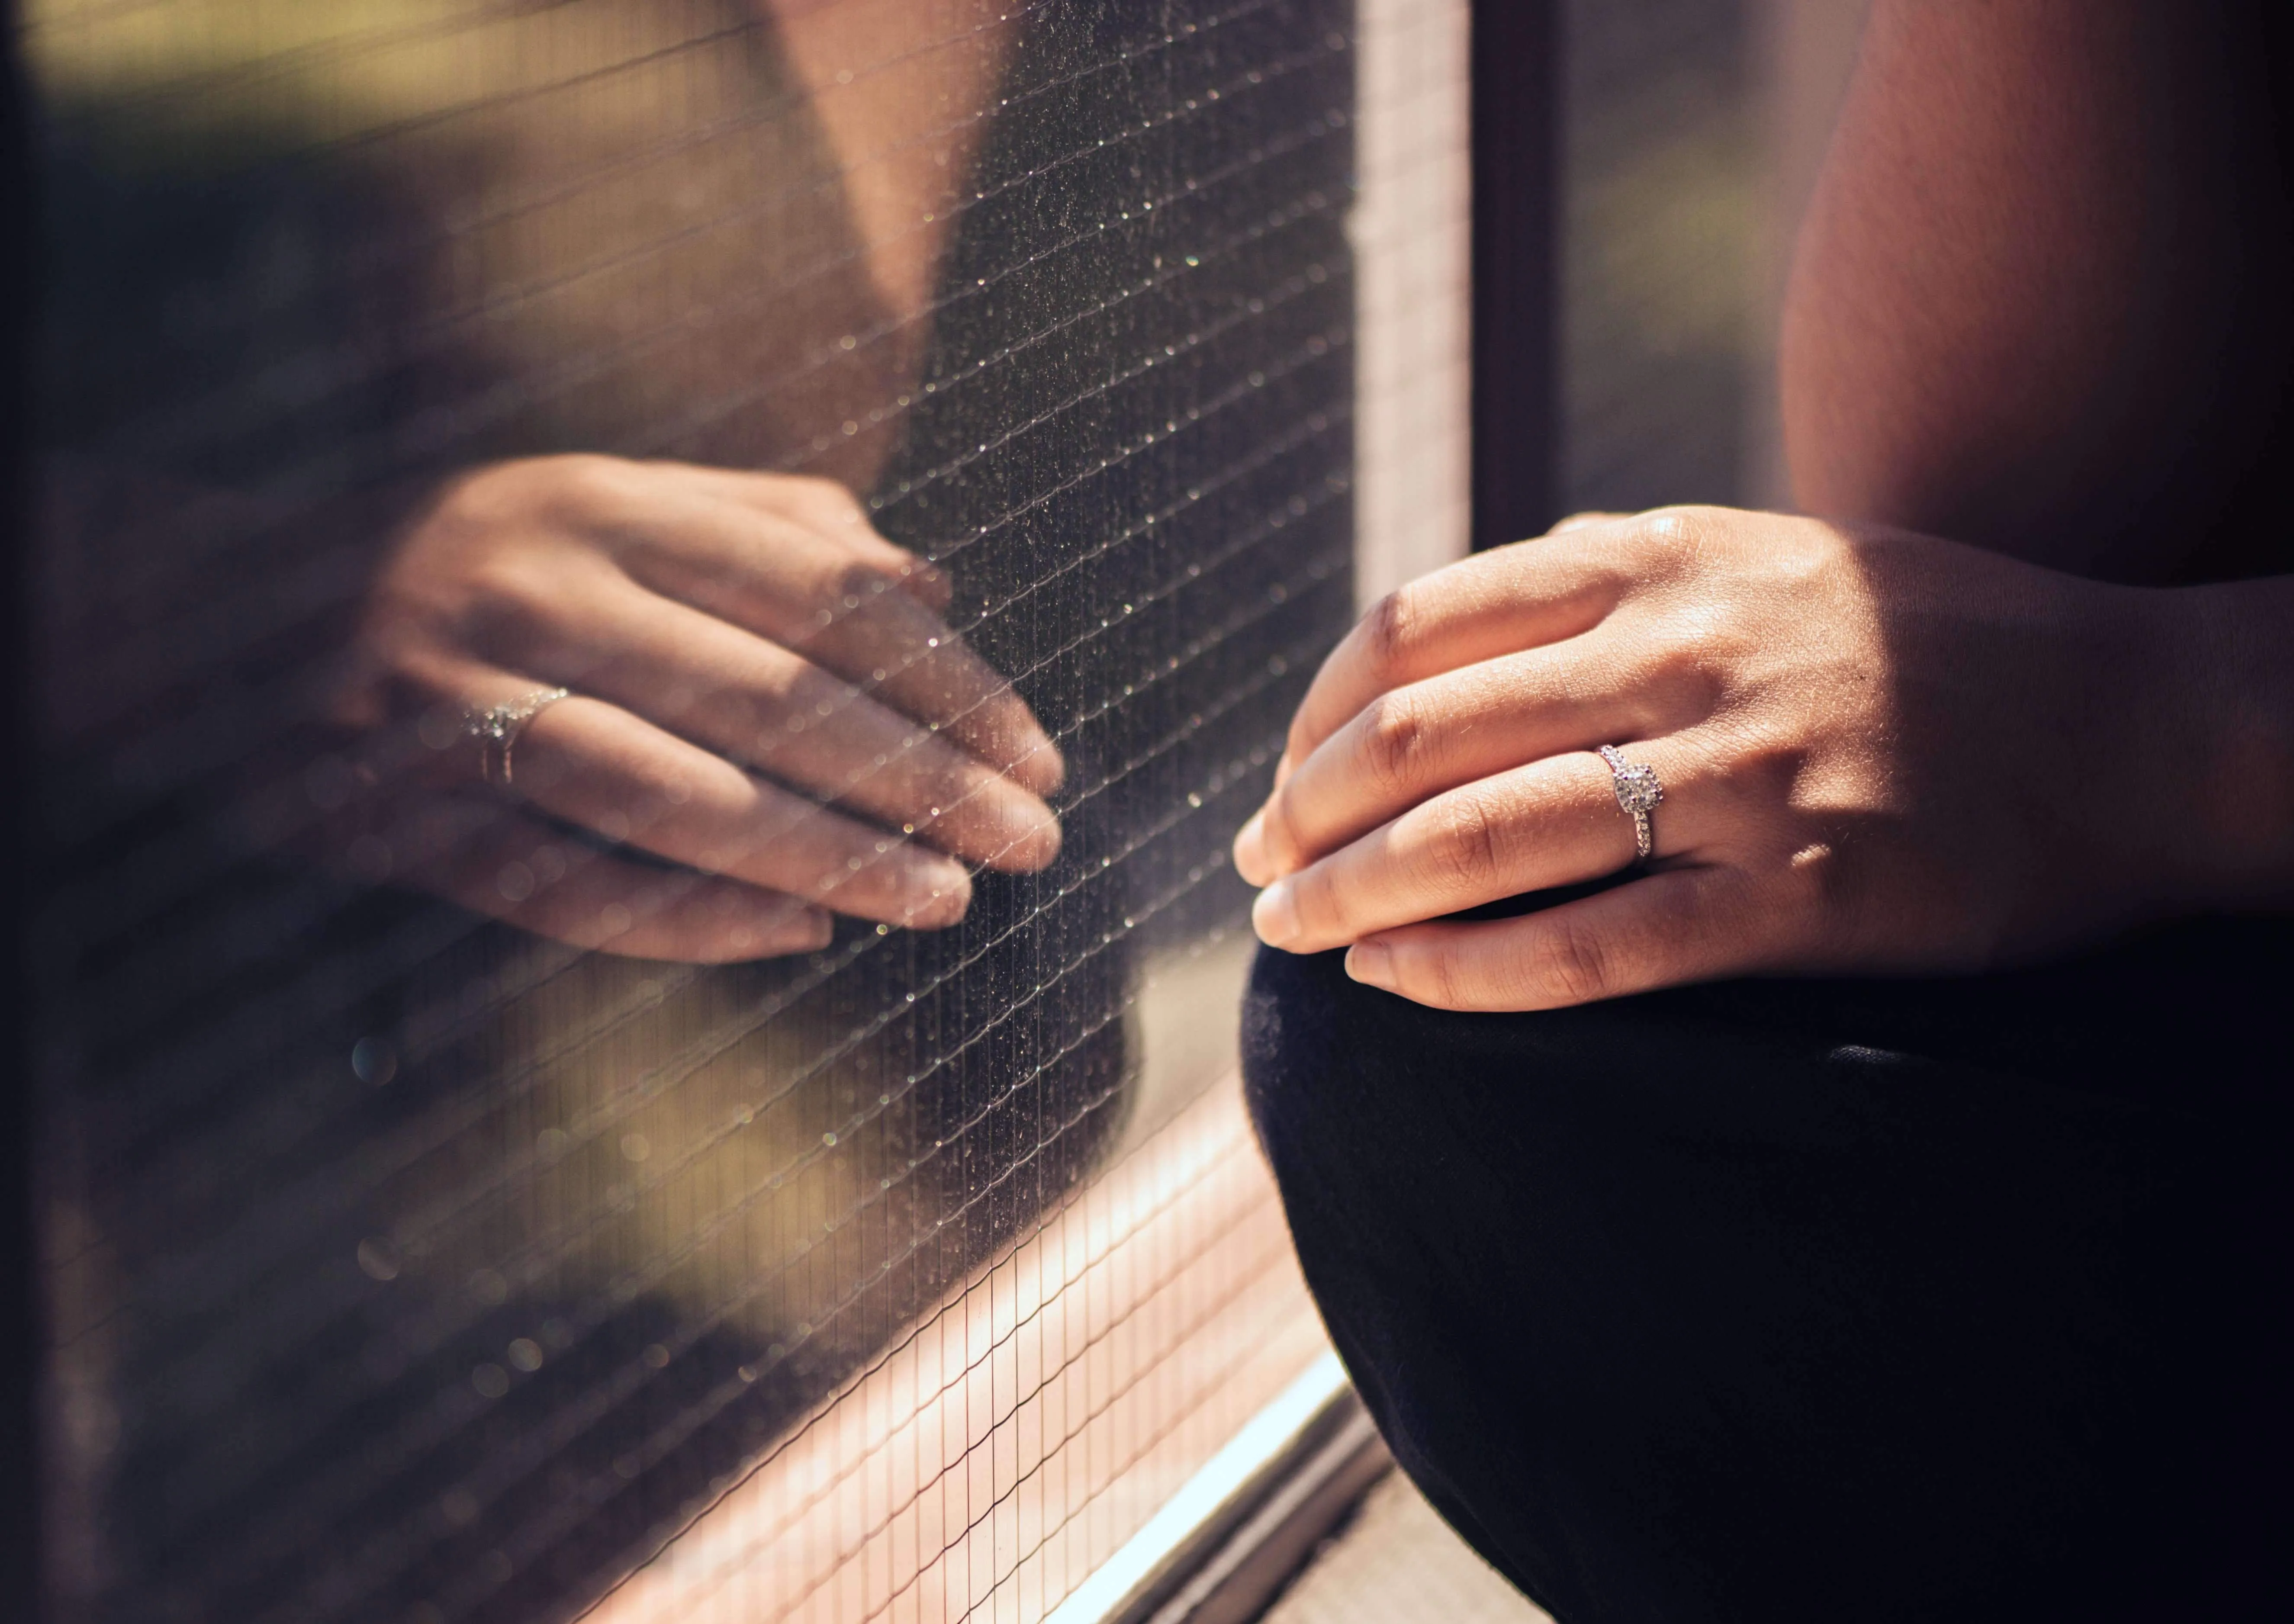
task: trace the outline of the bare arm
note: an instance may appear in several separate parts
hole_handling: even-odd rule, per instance
[[[1942,533],[2072,572],[2143,582],[2175,578],[2268,434],[2288,361],[2282,207],[2266,132],[2256,128],[2251,42],[2217,4],[2144,0],[2003,0],[1962,4],[1876,0],[1856,76],[1800,246],[1785,318],[1782,394],[1795,495],[1806,511]]]
[[[1808,512],[1944,534],[2072,572],[2140,582],[2173,580],[2217,526],[2255,523],[2237,490],[2285,429],[2283,395],[2294,367],[2283,183],[2261,118],[2271,93],[2254,35],[2214,4],[2133,0],[1994,0],[1978,5],[1875,0],[1852,87],[1799,248],[1785,317],[1781,390],[1795,497]],[[2198,850],[2221,858],[2209,901],[2284,897],[2294,870],[2294,581],[2284,578],[2170,595],[2193,635],[2163,639],[2152,679],[2188,751],[2159,769],[2191,786],[2182,819]],[[2294,560],[2294,516],[2266,512],[2266,535],[2241,549]]]

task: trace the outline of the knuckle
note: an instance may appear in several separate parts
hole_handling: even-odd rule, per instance
[[[1858,917],[1855,902],[1862,881],[1834,843],[1813,838],[1792,849],[1781,866],[1782,873],[1769,876],[1770,905],[1759,911],[1766,937],[1781,943],[1802,932],[1819,938],[1844,921]]]
[[[1468,1008],[1472,1002],[1476,989],[1469,986],[1461,957],[1452,951],[1437,950],[1420,955],[1420,976],[1422,987],[1411,989],[1438,1007],[1455,1010]]]
[[[1664,676],[1689,680],[1711,691],[1725,684],[1725,672],[1732,666],[1738,653],[1738,640],[1732,628],[1712,613],[1694,611],[1676,617],[1666,630],[1659,660]]]
[[[564,556],[540,547],[510,547],[498,549],[473,565],[468,580],[468,622],[593,634],[599,594],[613,566],[591,567],[597,561]]]
[[[1672,571],[1692,560],[1704,528],[1703,509],[1677,506],[1652,509],[1639,516],[1631,532],[1639,568]]]
[[[517,465],[494,465],[458,472],[440,483],[432,499],[419,514],[423,521],[434,521],[442,516],[451,523],[481,514],[499,500],[501,490],[517,483]]]
[[[1361,622],[1364,655],[1373,678],[1388,678],[1408,668],[1416,631],[1416,608],[1407,586],[1387,593],[1373,605]]]
[[[1389,791],[1407,790],[1420,777],[1425,757],[1433,741],[1419,702],[1391,693],[1374,701],[1364,719],[1361,742],[1365,768],[1374,784]]]
[[[461,556],[472,549],[492,545],[497,537],[528,525],[535,519],[552,522],[553,490],[541,464],[519,462],[496,465],[459,474],[441,485],[437,494],[419,519],[415,532],[443,542],[450,556]]]
[[[1472,889],[1484,886],[1497,877],[1502,865],[1495,816],[1479,794],[1463,793],[1452,797],[1444,809],[1429,852],[1438,878],[1456,889]]]
[[[1650,533],[1679,545],[1694,540],[1698,530],[1711,522],[1722,511],[1709,506],[1695,504],[1671,504],[1648,510],[1642,516]]]
[[[1615,984],[1612,955],[1598,937],[1579,925],[1554,918],[1533,938],[1527,958],[1526,970],[1529,982],[1539,997],[1568,1003],[1590,1003],[1606,996]]]
[[[828,531],[839,533],[866,521],[861,503],[850,488],[831,477],[809,475],[788,475],[788,483],[784,489],[784,499],[794,514]]]
[[[866,610],[892,586],[886,572],[861,560],[840,560],[822,567],[815,587],[816,610],[833,621]]]
[[[613,512],[625,500],[638,470],[638,466],[607,455],[594,453],[570,453],[551,458],[541,465],[553,488],[569,507],[582,510]]]
[[[1820,779],[1813,778],[1810,751],[1803,742],[1777,728],[1723,719],[1699,730],[1695,742],[1700,767],[1694,773],[1693,791],[1700,799],[1726,801],[1734,818],[1769,824],[1783,816],[1826,813],[1827,797]]]
[[[505,548],[494,552],[471,568],[468,581],[476,605],[484,612],[530,615],[538,612],[551,600],[553,574],[541,562],[522,548]]]

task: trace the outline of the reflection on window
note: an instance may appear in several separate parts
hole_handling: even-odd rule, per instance
[[[1357,19],[1344,0],[27,0],[22,40],[38,109],[48,300],[40,353],[42,809],[55,875],[37,944],[45,981],[45,1255],[53,1334],[48,1517],[66,1616],[116,1620],[542,1620],[607,1602],[616,1618],[1041,1616],[1318,1348],[1317,1333],[1224,1073],[1247,899],[1224,847],[1268,782],[1289,709],[1353,610]],[[1395,534],[1459,527],[1449,484],[1388,479]],[[1453,102],[1457,61],[1436,52],[1391,91]],[[1377,377],[1455,378],[1457,356],[1388,349]],[[1456,4],[1368,10],[1455,45]],[[1456,276],[1422,230],[1393,289]],[[474,730],[494,706],[527,710],[508,747]]]

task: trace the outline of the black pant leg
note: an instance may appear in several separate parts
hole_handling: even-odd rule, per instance
[[[2248,984],[2170,956],[1987,983],[1737,984],[1530,1017],[1433,1012],[1346,981],[1338,958],[1265,954],[1257,969],[1246,1022],[1246,1083],[1311,1285],[1342,1354],[1403,1466],[1482,1554],[1567,1624],[1594,1621],[2270,1617],[2288,1597],[2267,1544],[2281,1529],[2286,1244],[2283,1113],[2266,1067],[2278,1022]],[[2134,1012],[2143,991],[2201,1003],[2193,1043]],[[2184,1052],[2212,1081],[2180,1088],[2159,1069]]]

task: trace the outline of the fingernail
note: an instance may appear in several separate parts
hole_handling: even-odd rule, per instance
[[[1287,878],[1277,881],[1262,890],[1254,905],[1252,913],[1253,927],[1263,943],[1280,948],[1297,938],[1301,932],[1292,881]]]
[[[1235,837],[1232,852],[1237,872],[1248,883],[1264,886],[1273,876],[1266,862],[1265,849],[1265,811],[1263,808],[1249,819]]]
[[[1348,951],[1345,962],[1346,972],[1356,982],[1391,991],[1395,984],[1391,952],[1383,942],[1366,940],[1354,945]]]
[[[927,831],[940,825],[943,813],[956,815],[944,827],[947,832],[932,838],[942,847],[962,849],[964,857],[1005,873],[1032,873],[1052,864],[1062,848],[1062,833],[1058,817],[1045,800],[1021,784],[983,766],[969,767],[959,806],[931,807],[930,821],[919,819],[915,828]]]
[[[829,946],[834,936],[834,924],[830,915],[818,910],[807,909],[795,930],[804,946],[815,950]]]
[[[1039,793],[1048,793],[1060,788],[1066,781],[1066,766],[1063,757],[1048,735],[1038,729],[1032,739],[1028,741],[1023,760],[1029,770],[1026,782]]]
[[[919,864],[911,868],[903,885],[904,922],[916,928],[939,928],[956,923],[967,912],[972,891],[970,877],[961,867],[951,864]]]
[[[1009,872],[1034,872],[1049,865],[1058,856],[1064,836],[1057,816],[1033,796],[1007,796],[997,805],[998,851],[992,859],[992,866]]]

